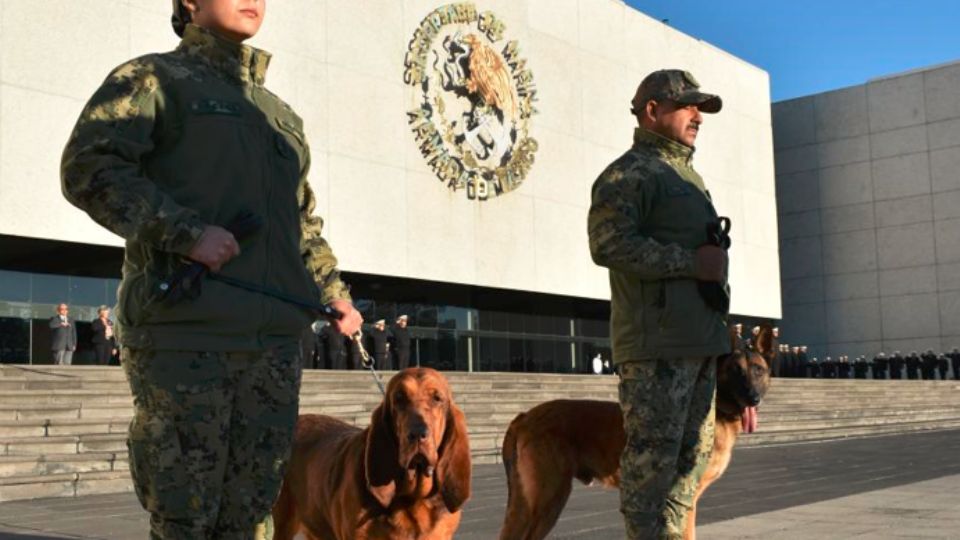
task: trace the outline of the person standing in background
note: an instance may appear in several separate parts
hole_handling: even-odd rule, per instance
[[[53,357],[54,364],[59,365],[72,365],[72,357],[77,346],[77,335],[75,321],[68,316],[69,309],[67,304],[62,303],[57,306],[56,310],[57,314],[49,320],[49,326],[52,332],[51,348]]]
[[[91,327],[93,332],[92,343],[95,349],[96,361],[97,365],[108,365],[111,359],[117,352],[117,347],[114,335],[113,321],[109,318],[110,314],[110,307],[103,305],[98,308],[98,318],[91,323]]]
[[[394,359],[393,368],[398,370],[402,370],[410,366],[411,344],[410,332],[408,328],[408,316],[402,313],[396,320],[390,332],[390,342],[392,354]]]

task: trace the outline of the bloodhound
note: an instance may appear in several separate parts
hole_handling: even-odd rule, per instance
[[[302,415],[298,420],[292,454],[279,497],[273,509],[274,540],[290,540],[296,537],[311,540],[353,540],[380,539],[435,540],[452,538],[461,520],[460,508],[470,496],[471,466],[467,429],[463,413],[454,403],[448,383],[439,372],[428,368],[408,368],[390,379],[383,401],[373,412],[370,425],[362,430],[330,417],[321,415]]]
[[[508,482],[508,502],[500,540],[537,540],[545,538],[555,524],[567,501],[574,477],[587,485],[595,481],[609,487],[618,487],[620,479],[619,460],[626,441],[619,403],[588,400],[556,400],[541,404],[517,416],[510,425],[504,437],[502,456]],[[706,488],[720,477],[729,465],[734,444],[740,431],[752,432],[756,425],[755,409],[766,392],[770,381],[769,362],[772,357],[772,328],[763,327],[747,348],[732,331],[733,353],[718,360],[715,439],[710,461],[697,489],[693,507],[689,513],[684,538],[690,540],[695,538],[696,503]]]

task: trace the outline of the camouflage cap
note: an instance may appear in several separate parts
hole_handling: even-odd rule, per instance
[[[190,13],[183,4],[181,0],[173,0],[173,13],[171,17],[171,24],[176,34],[181,37],[187,24],[191,22],[192,18]]]
[[[687,105],[696,104],[700,112],[707,113],[718,113],[722,107],[722,100],[718,95],[704,93],[699,91],[700,85],[690,72],[679,70],[671,70],[665,69],[651,73],[645,77],[639,86],[631,103],[634,114],[643,109],[649,100],[668,100]]]

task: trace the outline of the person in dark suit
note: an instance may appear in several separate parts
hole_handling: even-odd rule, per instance
[[[872,379],[887,379],[887,371],[889,364],[889,359],[887,359],[885,353],[881,352],[873,359],[872,370]]]
[[[51,347],[54,363],[57,365],[70,365],[72,362],[72,357],[77,345],[77,335],[75,321],[68,316],[68,304],[62,303],[57,306],[57,314],[49,320],[49,326],[52,332],[52,338]]]
[[[902,378],[905,360],[900,351],[895,351],[890,360],[890,378],[898,380]]]
[[[410,366],[411,340],[409,329],[407,328],[408,320],[408,316],[403,314],[396,319],[395,324],[391,330],[390,342],[394,359],[394,363],[393,367],[398,370],[404,369]]]
[[[368,342],[368,351],[373,357],[375,367],[379,369],[389,369],[389,350],[388,333],[386,330],[386,324],[384,319],[380,319],[375,322],[373,326],[367,334]]]
[[[800,346],[793,346],[789,349],[788,364],[789,376],[795,378],[801,377],[799,361],[800,351]]]
[[[827,355],[822,365],[822,370],[823,378],[827,378],[831,379],[836,378],[837,374],[837,362]]]
[[[947,355],[951,361],[951,365],[953,372],[953,376],[955,380],[960,380],[960,349],[955,347],[952,352]]]
[[[319,359],[318,348],[319,337],[314,328],[317,322],[304,329],[301,339],[302,359],[302,369],[317,369],[321,360]]]
[[[327,324],[320,330],[323,347],[326,353],[325,366],[327,369],[340,370],[348,369],[347,364],[347,342],[345,337],[330,324]]]
[[[916,351],[912,351],[906,359],[907,377],[910,380],[915,380],[919,379],[919,372],[922,361]]]
[[[947,356],[944,354],[940,354],[937,358],[937,369],[939,372],[941,380],[947,380],[947,376],[949,368],[949,362]]]
[[[929,349],[921,355],[921,376],[923,380],[936,380],[937,356],[932,349]]]
[[[836,365],[837,374],[837,378],[848,379],[850,378],[851,368],[851,364],[847,355],[841,355]]]
[[[98,318],[91,323],[91,327],[93,334],[91,341],[94,347],[97,365],[108,365],[113,357],[117,352],[117,347],[114,332],[113,322],[109,318],[110,312],[110,308],[106,305],[98,307]]]
[[[821,366],[819,361],[817,357],[813,357],[809,364],[809,370],[811,378],[821,378]]]
[[[866,357],[861,355],[862,356],[857,357],[853,364],[854,378],[857,379],[866,379],[870,364],[867,361]]]
[[[808,373],[809,363],[807,352],[807,346],[800,346],[799,349],[797,365],[797,377],[804,378],[809,377]]]
[[[783,377],[783,368],[782,364],[783,358],[782,345],[777,345],[775,354],[772,360],[770,367],[770,373],[772,377]]]

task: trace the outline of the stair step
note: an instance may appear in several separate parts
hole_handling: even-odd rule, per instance
[[[20,456],[9,455],[0,457],[0,477],[6,478],[28,476],[115,470],[115,464],[120,460],[126,463],[126,453],[121,457],[116,453],[90,453],[88,454],[55,454]],[[124,465],[122,470],[128,470],[128,466]]]

